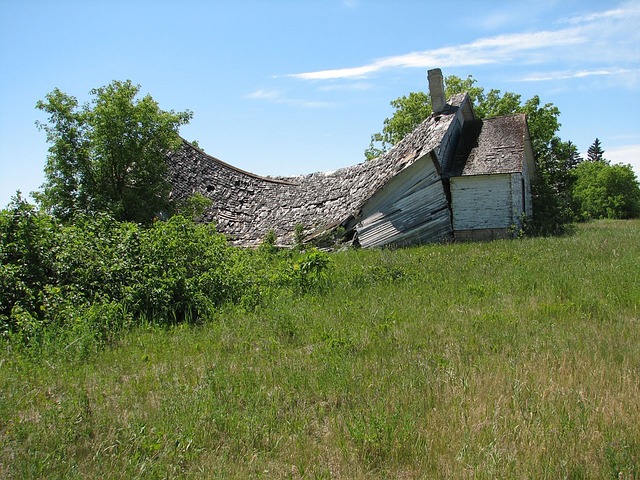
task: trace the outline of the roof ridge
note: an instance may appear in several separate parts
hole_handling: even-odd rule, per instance
[[[207,153],[203,150],[193,144],[182,137],[180,137],[185,145],[195,150],[200,154],[204,156],[208,159],[238,173],[243,174],[256,179],[278,184],[294,185],[298,185],[298,183],[293,182],[272,177],[263,176],[241,169],[223,161]]]

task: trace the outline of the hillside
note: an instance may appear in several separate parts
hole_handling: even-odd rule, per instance
[[[112,345],[78,358],[71,343],[47,350],[36,358],[4,342],[0,359],[0,478],[639,478],[640,466],[640,221],[600,221],[581,225],[574,234],[557,238],[538,238],[482,243],[432,245],[394,250],[350,250],[331,254],[331,266],[325,284],[305,292],[292,289],[273,290],[258,307],[225,307],[201,324],[166,327],[136,327]]]

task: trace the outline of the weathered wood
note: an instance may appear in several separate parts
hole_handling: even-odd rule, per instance
[[[452,100],[443,113],[431,116],[402,141],[379,158],[331,172],[278,178],[262,177],[237,169],[199,150],[186,142],[180,150],[171,154],[168,159],[169,177],[175,199],[184,199],[195,193],[200,193],[213,201],[213,206],[204,214],[203,221],[215,222],[219,231],[228,234],[236,244],[250,246],[260,244],[269,230],[275,230],[280,244],[293,244],[295,227],[299,224],[304,226],[306,235],[321,232],[332,226],[353,228],[356,224],[351,220],[373,197],[382,198],[379,193],[399,174],[428,152],[440,150],[452,121],[460,116],[460,105],[469,101],[468,96],[461,95]]]
[[[214,202],[201,220],[216,223],[218,230],[228,235],[237,245],[252,246],[260,244],[269,230],[274,230],[279,244],[293,245],[296,226],[301,224],[308,239],[331,236],[331,232],[344,232],[344,236],[367,248],[391,244],[403,245],[450,239],[455,231],[492,230],[508,228],[524,211],[531,216],[530,178],[535,172],[525,116],[521,115],[485,120],[476,120],[468,94],[462,94],[450,99],[441,112],[433,114],[393,148],[377,159],[329,172],[287,177],[262,177],[243,171],[221,161],[184,142],[182,148],[168,156],[169,181],[173,187],[172,195],[179,201],[199,192]]]
[[[453,216],[453,225],[454,231],[460,230],[481,229],[508,228],[513,222],[512,206],[511,174],[499,174],[497,175],[483,175],[454,177],[450,178]]]

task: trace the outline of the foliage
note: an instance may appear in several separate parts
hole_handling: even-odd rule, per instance
[[[638,328],[640,221],[600,221],[578,225],[574,235],[483,243],[431,245],[399,249],[347,250],[329,255],[332,265],[324,289],[305,293],[274,281],[271,296],[253,309],[226,307],[202,323],[157,327],[146,324],[123,333],[116,344],[74,359],[69,353],[84,341],[68,339],[58,349],[44,352],[37,358],[26,357],[12,342],[2,342],[0,352],[0,476],[8,478],[470,478],[593,478],[632,479],[640,477],[640,332]],[[303,258],[299,252],[280,250],[274,255],[258,254],[251,259],[282,270]],[[125,313],[108,303],[84,314],[93,323]]]
[[[193,146],[198,149],[204,152],[204,150],[197,140],[194,140],[190,142],[192,146]]]
[[[330,258],[328,254],[313,248],[304,253],[293,265],[292,274],[292,279],[295,287],[303,291],[308,291],[322,286],[327,278],[326,272],[330,264]]]
[[[302,224],[296,224],[294,228],[294,247],[300,250],[304,249],[304,237],[305,239],[304,225]]]
[[[53,332],[62,332],[67,336],[87,336],[101,343],[117,337],[120,331],[131,325],[147,322],[163,325],[200,321],[212,317],[220,306],[231,304],[253,309],[274,288],[289,288],[298,292],[307,292],[322,287],[329,264],[326,254],[316,251],[278,253],[275,249],[245,250],[231,246],[212,224],[197,224],[191,219],[177,214],[167,221],[155,221],[148,229],[131,222],[119,222],[107,214],[77,215],[73,224],[58,226],[53,219],[18,197],[0,215],[0,334],[28,345],[39,345]]]
[[[275,253],[277,250],[276,244],[277,240],[277,236],[275,230],[271,229],[267,231],[267,232],[260,246],[260,250],[269,253]]]
[[[176,206],[174,213],[191,219],[195,221],[201,218],[202,216],[213,204],[212,200],[197,192]]]
[[[46,180],[41,192],[36,193],[36,198],[46,210],[59,219],[69,221],[75,213],[107,212],[119,220],[149,223],[156,214],[169,209],[169,187],[166,181],[165,154],[179,144],[178,128],[191,120],[191,112],[162,111],[149,94],[137,100],[140,86],[128,81],[114,81],[109,85],[91,90],[92,102],[79,106],[77,99],[56,88],[37,104],[37,108],[49,114],[48,122],[38,124],[46,133],[50,149],[45,171]]]
[[[47,286],[53,274],[55,262],[55,238],[57,227],[50,217],[37,210],[25,200],[19,192],[12,199],[8,207],[0,212],[0,334],[10,329],[20,328],[27,323],[36,324],[44,319],[44,304]]]
[[[532,184],[532,194],[534,217],[528,222],[527,233],[538,235],[550,235],[563,233],[575,221],[574,204],[572,193],[575,176],[575,168],[582,160],[579,156],[576,146],[571,142],[565,142],[556,137],[552,137],[548,145],[541,148],[541,152],[537,158],[536,176]]]
[[[576,204],[577,211],[582,219],[606,218],[617,219],[635,218],[640,216],[640,186],[631,166],[622,164],[612,165],[602,159],[580,163],[575,170],[575,184],[573,188],[573,194]]]

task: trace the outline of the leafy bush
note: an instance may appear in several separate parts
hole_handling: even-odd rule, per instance
[[[19,191],[6,209],[0,213],[0,333],[20,327],[28,316],[31,323],[42,321],[44,317],[43,304],[46,287],[53,275],[55,234],[57,228],[50,217],[39,212],[21,197]]]
[[[605,161],[594,161],[592,162],[583,162],[575,169],[576,181],[573,190],[573,194],[579,215],[584,219],[601,218],[622,219],[640,217],[640,186],[630,165],[612,165]]]
[[[311,249],[303,254],[293,265],[292,273],[291,277],[295,287],[303,291],[308,291],[314,288],[321,287],[327,278],[327,272],[330,262],[329,255],[316,249]]]
[[[264,248],[253,251],[234,247],[209,224],[196,224],[191,217],[175,216],[166,221],[157,221],[148,227],[117,221],[107,214],[77,215],[72,224],[60,226],[18,196],[0,216],[0,323],[2,335],[28,345],[39,345],[56,329],[64,332],[65,341],[85,347],[85,338],[101,344],[117,338],[118,332],[135,323],[146,322],[162,325],[198,321],[211,317],[216,309],[227,303],[253,309],[265,297],[282,288],[303,293],[322,286],[329,266],[329,255],[314,249],[307,252]]]

